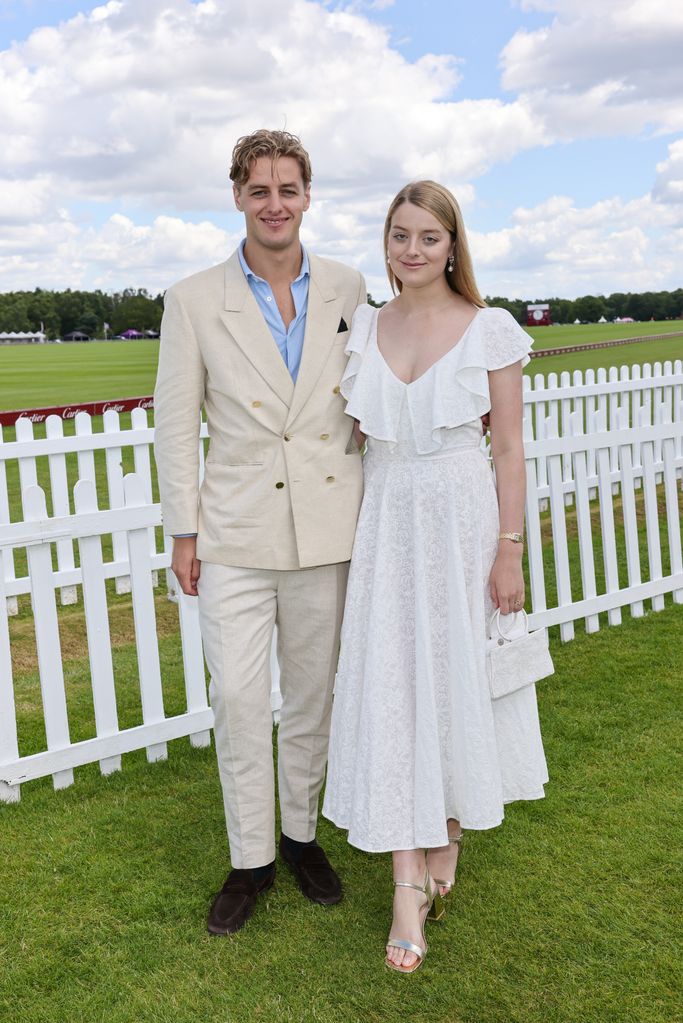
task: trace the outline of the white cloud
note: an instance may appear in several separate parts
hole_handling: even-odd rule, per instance
[[[683,226],[683,139],[680,139],[670,145],[668,158],[657,165],[657,177],[653,191],[654,196],[661,202],[679,205],[681,216],[679,223]]]
[[[388,201],[407,179],[430,176],[451,187],[469,214],[474,206],[476,177],[522,151],[585,135],[683,130],[682,4],[651,0],[521,0],[520,6],[553,15],[547,28],[516,33],[501,54],[504,84],[513,98],[460,99],[461,65],[456,54],[408,60],[390,45],[389,32],[365,15],[391,0],[359,0],[349,3],[261,0],[239,5],[225,0],[114,0],[56,26],[41,28],[0,54],[0,263],[3,287],[145,286],[155,291],[187,273],[226,258],[239,236],[216,225],[233,206],[227,176],[231,147],[238,136],[266,124],[300,133],[314,160],[313,205],[304,223],[303,240],[318,252],[362,268],[374,295],[388,297],[380,234]],[[614,197],[581,209],[567,197],[552,197],[530,209],[517,210],[506,228],[471,236],[483,288],[490,292],[575,294],[591,290],[678,286],[683,234],[683,139],[658,166],[651,194],[628,203],[620,199],[616,167]]]
[[[460,77],[456,58],[428,54],[411,63],[390,47],[387,31],[361,15],[308,0],[293,0],[287,5],[267,0],[238,5],[222,0],[146,0],[145,5],[117,0],[55,27],[41,28],[0,56],[0,143],[6,174],[17,179],[43,172],[47,161],[63,202],[71,198],[153,204],[161,210],[224,209],[230,149],[236,137],[266,123],[300,133],[314,158],[315,186],[321,196],[345,192],[382,194],[395,190],[408,178],[427,174],[465,181],[518,151],[542,142],[542,131],[524,102],[451,99]]]
[[[504,86],[523,96],[554,138],[568,139],[597,134],[637,134],[646,129],[667,132],[683,130],[683,60],[683,5],[662,0],[625,0],[620,4],[610,0],[527,0],[522,6],[556,13],[552,24],[534,31],[518,30],[501,53]]]
[[[471,242],[481,286],[490,294],[576,297],[581,294],[680,288],[680,268],[683,251],[682,208],[656,201],[650,194],[627,202],[615,197],[581,209],[567,196],[555,196],[532,208],[521,208],[515,211],[510,227],[484,234],[472,233]]]
[[[209,222],[190,223],[176,217],[158,216],[150,225],[141,225],[120,214],[115,214],[98,229],[76,224],[65,211],[50,223],[8,228],[0,240],[0,275],[5,289],[26,287],[26,280],[32,280],[32,285],[48,288],[86,287],[112,291],[127,287],[145,286],[151,291],[164,290],[176,279],[225,259],[237,243],[240,235],[228,233]]]

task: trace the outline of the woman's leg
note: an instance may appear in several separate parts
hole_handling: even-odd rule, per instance
[[[393,916],[390,937],[405,940],[424,949],[424,940],[422,926],[426,896],[416,889],[407,887],[394,887]],[[393,879],[422,887],[425,883],[426,866],[424,849],[395,851],[393,855]],[[395,965],[409,968],[413,966],[418,958],[413,952],[387,945],[387,959]],[[431,901],[431,894],[427,888],[429,900]]]
[[[460,852],[460,844],[452,840],[462,836],[462,829],[458,820],[450,818],[447,822],[447,826],[449,838],[449,843],[443,846],[430,849],[427,854],[427,863],[431,877],[436,881],[447,882],[444,884],[437,884],[438,893],[443,896],[449,892],[454,880]]]

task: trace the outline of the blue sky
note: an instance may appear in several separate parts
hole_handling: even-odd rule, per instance
[[[452,187],[463,207],[481,289],[490,294],[530,297],[681,287],[683,240],[683,11],[659,0],[488,0],[478,5],[457,0],[318,0],[251,0],[249,7],[224,0],[112,0],[99,6],[74,0],[0,0],[0,269],[0,288],[145,286],[153,290],[228,255],[242,231],[225,179],[230,150],[237,135],[267,123],[300,133],[314,160],[314,203],[303,236],[312,249],[361,267],[374,294],[387,297],[379,241],[384,210],[396,190],[410,178],[435,177]]]

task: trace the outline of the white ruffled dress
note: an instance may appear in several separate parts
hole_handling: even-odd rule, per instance
[[[364,461],[365,489],[351,562],[333,710],[324,815],[347,831],[350,844],[373,852],[441,846],[447,842],[446,818],[457,818],[465,829],[488,829],[501,823],[507,801],[541,798],[548,777],[539,726],[535,689],[532,685],[494,702],[490,699],[485,662],[487,623],[493,610],[487,583],[497,548],[498,512],[493,474],[481,446],[481,416],[490,409],[488,371],[528,359],[529,339],[506,309],[480,309],[460,341],[419,378],[407,385],[394,375],[378,349],[376,337],[377,310],[363,304],[355,314],[348,346],[349,362],[341,386],[347,413],[357,419],[368,440]]]

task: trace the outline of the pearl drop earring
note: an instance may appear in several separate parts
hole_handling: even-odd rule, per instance
[[[453,272],[455,262],[453,254],[448,256],[447,270],[448,274]]]

